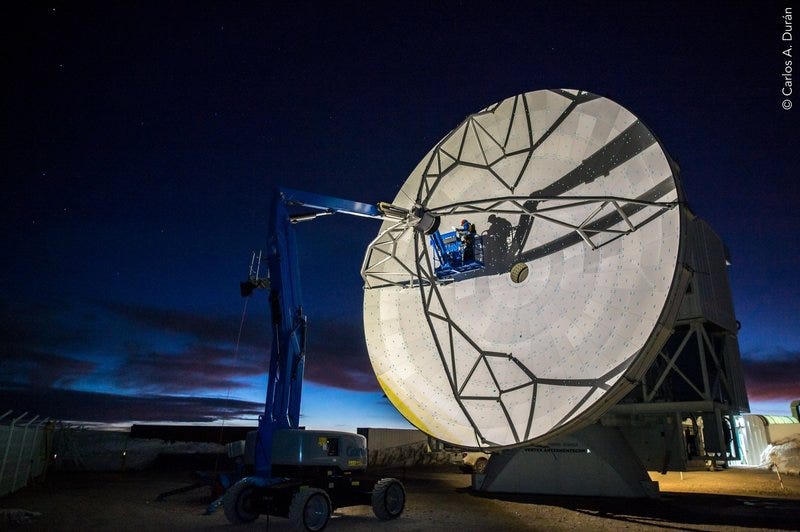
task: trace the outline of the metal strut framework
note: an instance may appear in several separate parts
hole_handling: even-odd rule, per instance
[[[417,233],[414,244],[420,258],[417,262],[418,271],[425,282],[418,283],[424,311],[441,362],[449,381],[453,395],[475,432],[477,446],[498,445],[484,436],[470,413],[470,405],[487,401],[498,403],[516,442],[521,443],[529,439],[536,406],[537,385],[589,387],[588,391],[555,426],[563,424],[590,399],[597,390],[608,390],[613,382],[629,365],[630,357],[599,378],[589,379],[551,379],[538,377],[512,353],[493,352],[482,349],[470,335],[451,318],[440,292],[432,261],[423,235]],[[531,406],[525,423],[512,419],[505,403],[517,400],[521,394]],[[494,387],[488,390],[472,385],[480,375],[490,375]],[[458,368],[466,369],[462,374]]]
[[[566,196],[562,197],[526,196],[509,196],[464,202],[434,207],[427,211],[436,216],[455,216],[479,213],[523,215],[569,229],[562,237],[519,254],[519,261],[524,262],[545,256],[541,251],[548,250],[553,253],[582,241],[593,249],[597,249],[619,238],[635,231],[676,206],[679,202],[655,201],[646,198],[656,194],[655,190],[639,198],[625,198],[617,196]],[[430,282],[448,283],[452,280],[431,279],[421,273],[415,265],[419,260],[405,261],[398,256],[398,243],[404,238],[408,238],[411,227],[405,222],[398,222],[381,232],[368,246],[361,272],[366,288],[379,288],[391,285],[407,288]],[[593,206],[592,212],[577,224],[557,218],[557,213],[577,208],[585,208],[588,204]],[[646,209],[651,210],[645,219],[635,224],[631,222],[630,216]],[[529,235],[529,230],[521,243],[523,247]],[[522,232],[517,228],[516,233]]]
[[[635,226],[628,216],[648,207],[655,207],[653,218],[674,207],[678,202],[667,202],[651,201],[641,198],[625,198],[617,196],[552,196],[530,195],[528,196],[510,196],[456,203],[432,208],[429,212],[438,216],[480,213],[526,215],[573,230],[594,250],[618,237],[631,233],[652,219],[651,217]],[[594,208],[579,224],[556,218],[554,213],[589,205]],[[590,237],[603,234],[613,237],[598,244]]]
[[[527,195],[520,194],[523,179],[535,153],[580,105],[598,98],[585,92],[552,91],[570,101],[537,138],[525,95],[515,96],[506,124],[491,128],[483,118],[498,111],[500,102],[468,117],[432,150],[418,183],[415,204],[436,217],[468,218],[470,214],[518,215],[518,222],[511,232],[509,252],[517,262],[529,263],[574,245],[586,245],[596,250],[643,227],[679,204],[676,192],[677,169],[670,164],[673,173],[637,196],[568,194],[572,190],[610,174],[658,143],[649,129],[637,120],[563,176],[554,178],[547,186]],[[553,428],[563,426],[585,407],[598,390],[608,391],[640,353],[636,350],[605,374],[593,379],[540,379],[512,353],[500,353],[483,350],[462,325],[454,323],[438,288],[454,280],[437,278],[425,236],[402,222],[384,229],[369,245],[362,268],[365,289],[396,287],[418,288],[426,320],[454,397],[474,431],[476,446],[494,445],[481,432],[470,411],[470,405],[490,401],[498,403],[515,441],[519,444],[529,439],[536,406],[537,388],[539,384],[588,387],[587,391]],[[437,192],[448,177],[469,168],[508,191],[506,195],[436,205]],[[528,244],[535,220],[564,228],[558,237],[534,246]],[[526,419],[512,419],[506,401],[520,403],[521,394],[531,407]],[[472,384],[478,374],[485,384],[488,376],[494,387],[488,391]],[[477,271],[473,276],[487,275]]]

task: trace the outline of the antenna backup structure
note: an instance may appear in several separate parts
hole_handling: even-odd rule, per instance
[[[634,451],[642,441],[626,439],[620,426],[596,421],[626,396],[632,401],[671,338],[692,274],[694,217],[684,206],[677,167],[651,131],[628,110],[606,98],[578,90],[541,90],[511,97],[469,116],[431,149],[408,178],[392,204],[416,215],[414,222],[386,219],[368,249],[363,263],[365,333],[373,369],[388,398],[413,425],[439,440],[471,450],[509,450],[492,456],[485,478],[478,479],[485,489],[500,491],[543,491],[511,470],[540,476],[548,467],[540,458],[566,448],[575,468],[593,467],[598,476],[620,478],[614,486],[600,485],[595,491],[637,496],[650,490],[649,480]],[[676,415],[669,427],[679,431],[683,407],[665,409]],[[735,350],[727,369],[732,376],[739,356]],[[578,487],[565,485],[549,492],[573,492]],[[747,409],[743,385],[737,404]],[[705,372],[708,405],[714,406]]]

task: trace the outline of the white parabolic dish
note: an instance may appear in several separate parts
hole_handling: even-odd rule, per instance
[[[412,172],[393,203],[411,209],[416,203],[440,218],[442,233],[466,219],[475,225],[483,243],[485,269],[437,280],[433,250],[426,235],[402,222],[386,221],[368,250],[363,269],[365,334],[373,368],[387,397],[412,424],[439,440],[469,448],[498,448],[538,442],[591,421],[626,394],[651,363],[667,337],[681,279],[682,228],[677,169],[652,133],[633,114],[609,99],[577,90],[542,90],[511,97],[470,116],[439,142]],[[512,265],[527,264],[528,277],[516,283],[509,273]]]

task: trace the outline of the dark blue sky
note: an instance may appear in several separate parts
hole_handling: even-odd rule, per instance
[[[310,3],[279,4],[184,2],[146,4],[35,2],[3,8],[5,65],[3,184],[3,263],[0,338],[2,405],[61,418],[102,422],[157,421],[210,421],[228,413],[253,419],[262,406],[269,339],[265,298],[250,300],[239,351],[233,350],[243,310],[237,283],[246,275],[250,251],[264,247],[270,190],[276,184],[370,202],[392,199],[412,168],[433,145],[468,114],[513,94],[543,88],[579,88],[614,98],[648,124],[682,168],[683,183],[690,205],[724,238],[732,254],[731,278],[752,408],[788,414],[787,401],[800,395],[800,315],[797,110],[781,109],[785,42],[781,42],[785,3],[732,3],[532,2]],[[303,415],[311,427],[398,425],[404,422],[382,398],[369,364],[362,332],[360,262],[378,224],[368,220],[332,217],[298,227],[306,306],[313,328]]]

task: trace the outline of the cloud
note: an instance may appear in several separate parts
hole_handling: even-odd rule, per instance
[[[46,351],[80,348],[91,341],[91,335],[87,323],[94,319],[91,315],[80,311],[73,304],[63,301],[50,301],[48,305],[37,303],[16,304],[12,305],[5,303],[0,304],[0,347],[3,351],[24,346],[28,348]],[[75,315],[79,315],[80,319],[76,320]]]
[[[239,368],[230,365],[232,352],[214,346],[232,343],[231,331],[238,331],[239,317],[215,317],[186,312],[112,302],[102,302],[104,307],[131,321],[164,331],[190,335],[199,343],[180,354],[133,352],[116,374],[117,381],[128,387],[140,386],[147,391],[177,392],[187,391],[194,386],[220,390],[239,385],[234,379],[266,373],[270,354],[271,324],[265,321],[244,329],[239,352],[245,352],[245,367]],[[333,387],[359,391],[375,391],[380,389],[371,367],[362,330],[356,324],[339,319],[318,321],[312,318],[309,325],[305,377],[309,381]]]
[[[5,408],[12,409],[16,412],[29,412],[53,419],[81,422],[112,423],[128,423],[132,421],[149,422],[190,422],[195,423],[210,422],[237,417],[255,418],[263,412],[263,404],[231,399],[191,397],[180,397],[160,395],[127,396],[121,395],[50,388],[43,390],[35,390],[19,388],[3,389]]]
[[[103,377],[122,390],[152,394],[188,394],[200,391],[209,392],[240,391],[266,375],[269,366],[271,325],[263,315],[253,320],[252,315],[265,314],[266,309],[251,313],[251,320],[246,325],[237,355],[231,346],[238,330],[240,317],[220,316],[115,302],[95,302],[88,306],[70,307],[70,319],[51,309],[20,309],[2,308],[5,321],[0,322],[0,354],[3,358],[0,384],[29,386],[39,388],[55,387],[68,388],[84,377]],[[312,316],[309,327],[305,377],[306,381],[337,388],[359,391],[376,391],[380,389],[372,370],[359,320],[340,317],[315,320]],[[114,332],[119,326],[118,317],[133,325],[154,330],[156,334],[126,334],[124,339]],[[82,360],[72,353],[106,353],[103,363]],[[173,333],[188,336],[187,345],[176,344]],[[165,344],[175,344],[174,348],[163,348]]]
[[[190,393],[200,390],[221,391],[241,388],[248,385],[238,379],[267,374],[267,356],[260,350],[242,348],[236,355],[233,349],[225,349],[197,343],[180,352],[171,353],[142,350],[136,347],[129,347],[127,356],[112,374],[113,381],[119,387],[146,393]]]
[[[171,309],[166,309],[148,306],[108,301],[98,301],[99,306],[133,322],[152,328],[168,332],[188,335],[206,343],[222,344],[231,344],[235,342],[239,329],[241,317],[232,315],[222,316],[216,316]],[[244,327],[239,345],[261,346],[269,345],[269,325],[258,327]]]
[[[2,371],[0,373],[0,386],[24,385],[37,389],[41,388],[69,386],[77,380],[91,374],[96,370],[97,364],[89,361],[80,360],[65,356],[21,347],[10,347],[3,345]]]
[[[370,362],[363,333],[360,328],[352,323],[334,320],[320,322],[311,322],[309,329],[308,350],[305,375],[308,380],[324,385],[358,391],[376,391],[380,390]]]
[[[800,372],[800,351],[778,350],[780,351],[767,355],[760,352],[757,356],[750,354],[742,358],[749,399],[758,401],[779,400],[791,400],[800,398],[800,385],[798,379]]]

